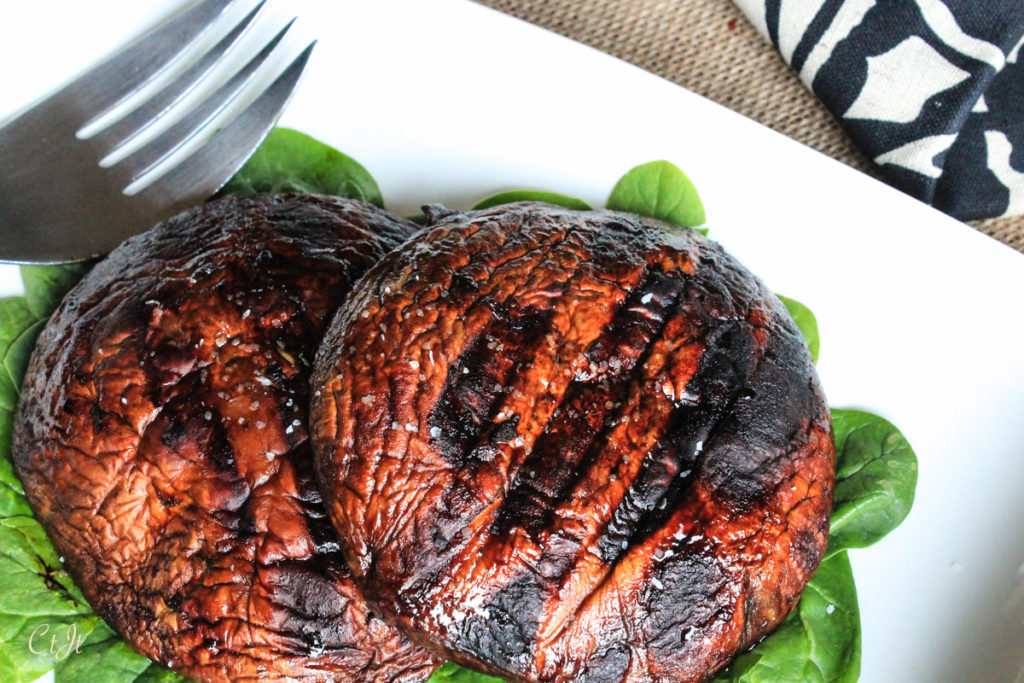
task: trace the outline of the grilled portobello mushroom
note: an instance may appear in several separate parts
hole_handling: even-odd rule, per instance
[[[807,348],[785,308],[763,284],[717,244],[690,230],[670,235],[660,223],[613,211],[580,212],[525,202],[467,214],[429,211],[434,225],[384,258],[361,279],[331,325],[314,365],[310,425],[318,478],[353,575],[368,600],[425,647],[470,666],[516,681],[704,681],[778,625],[794,605],[825,551],[832,494],[834,447],[830,418]]]
[[[102,262],[67,296],[42,333],[25,378],[15,430],[14,459],[30,502],[94,610],[141,653],[190,677],[206,681],[275,680],[409,682],[426,680],[439,661],[369,612],[347,570],[313,478],[307,433],[308,369],[327,321],[359,276],[417,227],[363,202],[306,195],[231,198],[197,207],[127,241]]]

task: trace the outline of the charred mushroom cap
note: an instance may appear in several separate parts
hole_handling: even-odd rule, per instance
[[[438,662],[390,626],[370,615],[345,565],[313,479],[307,435],[308,368],[326,323],[356,278],[417,227],[361,202],[305,195],[275,197],[226,199],[190,210],[126,242],[95,268],[66,298],[42,333],[25,378],[15,432],[15,462],[30,502],[93,608],[141,653],[193,678],[209,681],[292,679],[323,681],[422,681]]]
[[[446,218],[384,259],[363,278],[332,324],[314,367],[311,430],[318,477],[355,578],[369,600],[437,652],[509,679],[534,681],[696,681],[706,679],[776,626],[789,611],[825,551],[831,502],[834,446],[829,416],[808,351],[790,317],[775,296],[717,244],[692,231],[671,236],[657,223],[613,212],[575,212],[538,204],[520,204]]]

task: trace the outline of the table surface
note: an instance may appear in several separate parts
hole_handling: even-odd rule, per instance
[[[872,163],[853,143],[832,114],[798,79],[772,47],[767,43],[729,0],[509,0],[476,0],[482,4],[584,43],[663,77],[761,123],[870,175],[880,177]],[[973,227],[1024,253],[1024,216],[970,222]]]

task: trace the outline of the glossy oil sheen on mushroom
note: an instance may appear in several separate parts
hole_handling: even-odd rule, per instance
[[[715,243],[692,231],[669,235],[661,224],[613,212],[575,212],[540,204],[516,204],[464,215],[451,214],[386,258],[365,276],[333,323],[314,368],[311,426],[317,471],[354,576],[367,597],[417,638],[445,655],[516,681],[700,681],[708,678],[777,625],[790,610],[825,550],[832,489],[834,448],[830,419],[808,351],[786,310],[767,288]]]
[[[413,225],[361,202],[306,195],[224,200],[193,209],[121,245],[67,296],[41,335],[25,379],[15,434],[16,465],[31,503],[78,584],[98,613],[140,652],[191,677],[209,681],[279,680],[412,682],[427,679],[437,661],[385,623],[371,616],[349,575],[313,480],[307,436],[308,368],[327,321],[356,278],[415,229]]]

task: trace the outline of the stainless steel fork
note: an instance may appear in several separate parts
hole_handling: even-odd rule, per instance
[[[121,49],[54,94],[0,128],[0,262],[49,263],[81,260],[103,254],[131,235],[210,196],[237,171],[265,137],[289,99],[314,47],[312,42],[267,87],[225,125],[217,118],[239,96],[291,27],[290,21],[236,72],[203,101],[183,114],[175,105],[211,73],[254,20],[264,3],[260,2],[221,39],[138,107],[88,137],[82,134],[178,59],[235,0],[200,0]],[[180,117],[164,131],[107,168],[99,163],[169,112]],[[199,136],[211,138],[181,160],[167,161],[171,155]],[[143,186],[136,194],[126,194],[126,188]]]

